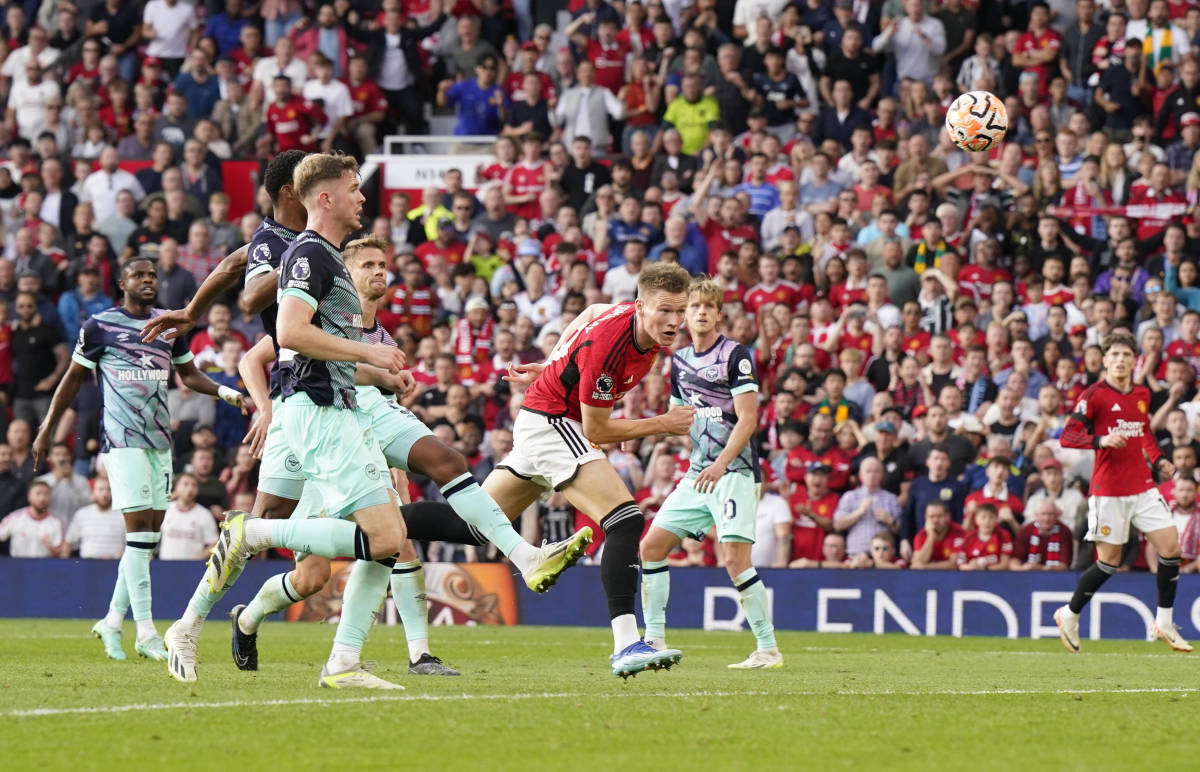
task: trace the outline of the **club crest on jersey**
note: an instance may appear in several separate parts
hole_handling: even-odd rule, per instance
[[[1138,411],[1144,414],[1147,412],[1147,407],[1145,401],[1139,400],[1137,404]]]
[[[720,369],[718,365],[713,365],[706,368],[703,372],[703,378],[708,381],[715,382],[720,379]]]
[[[613,391],[615,387],[615,382],[613,378],[607,374],[601,374],[597,379],[595,383],[592,398],[596,400],[614,400]]]

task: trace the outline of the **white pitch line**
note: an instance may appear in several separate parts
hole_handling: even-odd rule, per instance
[[[305,705],[332,705],[354,703],[486,701],[497,700],[570,699],[651,699],[765,697],[786,698],[790,697],[875,696],[965,696],[1135,694],[1179,694],[1186,697],[1190,690],[1177,688],[1134,688],[1100,689],[1087,689],[905,690],[823,690],[780,692],[756,691],[692,691],[688,692],[607,694],[577,693],[465,694],[443,695],[377,695],[336,699],[304,698],[246,701],[155,703],[142,703],[122,705],[24,709],[0,712],[0,718],[32,718],[64,715],[101,714],[200,709],[252,708]]]

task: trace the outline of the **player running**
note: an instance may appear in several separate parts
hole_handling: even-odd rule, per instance
[[[130,605],[137,628],[135,651],[143,657],[165,661],[168,653],[152,622],[150,560],[160,537],[160,530],[172,487],[172,454],[167,392],[172,364],[185,387],[221,399],[244,410],[248,403],[236,390],[217,384],[197,369],[184,339],[143,343],[139,334],[146,320],[164,312],[153,307],[159,289],[155,263],[146,259],[132,259],[124,265],[119,285],[123,294],[122,305],[95,314],[83,323],[69,369],[53,395],[51,405],[32,446],[35,467],[47,456],[54,428],[76,396],[83,381],[98,372],[101,397],[101,459],[111,485],[113,506],[124,513],[128,542],[118,565],[117,579],[107,616],[92,627],[93,634],[102,641],[108,658],[125,660],[121,643],[123,618]]]
[[[655,650],[641,639],[633,610],[638,580],[638,543],[644,527],[644,516],[627,487],[598,446],[662,434],[681,435],[689,432],[696,410],[688,405],[674,405],[667,414],[645,419],[613,419],[613,404],[640,382],[654,364],[660,348],[671,346],[683,321],[691,276],[677,264],[658,263],[647,266],[638,279],[638,298],[634,303],[590,307],[570,324],[544,364],[521,367],[528,376],[518,379],[530,384],[514,427],[514,449],[489,476],[483,486],[507,513],[516,516],[548,490],[561,491],[572,505],[600,524],[606,533],[601,562],[601,577],[607,599],[614,640],[611,672],[624,678],[647,669],[667,668],[680,660],[679,650]]]
[[[671,373],[671,405],[691,405],[697,412],[691,428],[692,452],[688,474],[662,504],[641,544],[643,605],[646,643],[657,650],[665,649],[665,620],[669,592],[668,555],[686,536],[701,541],[708,530],[715,526],[721,558],[736,589],[757,642],[757,649],[745,661],[728,666],[735,669],[781,668],[783,659],[776,644],[766,589],[750,560],[761,484],[758,455],[751,441],[756,430],[758,385],[751,351],[747,347],[726,338],[716,330],[722,318],[723,291],[715,281],[705,278],[694,281],[689,292],[686,322],[693,344],[673,354]]]
[[[1097,561],[1082,574],[1070,603],[1057,609],[1054,616],[1063,645],[1074,654],[1080,651],[1079,616],[1084,607],[1105,582],[1118,571],[1122,547],[1128,540],[1131,525],[1144,533],[1159,555],[1157,575],[1158,605],[1153,632],[1177,651],[1190,652],[1193,647],[1181,637],[1172,617],[1177,588],[1181,550],[1171,513],[1155,485],[1151,470],[1168,480],[1177,470],[1162,454],[1151,431],[1148,410],[1151,395],[1147,388],[1130,382],[1137,352],[1136,339],[1126,332],[1113,332],[1103,338],[1105,378],[1084,391],[1064,428],[1060,443],[1065,447],[1097,450],[1088,503],[1088,530],[1085,539],[1095,542]]]

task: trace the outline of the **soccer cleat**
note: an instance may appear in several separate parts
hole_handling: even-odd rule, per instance
[[[1069,652],[1076,654],[1080,652],[1079,631],[1079,615],[1070,614],[1068,606],[1062,606],[1055,611],[1054,618],[1060,632],[1060,640]]]
[[[1166,642],[1173,650],[1186,653],[1192,651],[1193,647],[1185,640],[1179,634],[1177,625],[1173,624],[1166,627],[1155,624],[1153,628],[1154,634],[1160,639]]]
[[[669,649],[657,651],[649,646],[642,640],[638,640],[618,653],[611,656],[611,667],[614,675],[625,679],[647,670],[667,670],[681,660],[682,654],[679,650]]]
[[[543,544],[539,549],[541,554],[536,564],[524,577],[527,586],[536,593],[543,593],[556,583],[559,576],[567,569],[574,565],[585,553],[587,547],[592,541],[592,529],[585,526],[566,540],[549,544]]]
[[[337,673],[328,673],[328,665],[323,667],[319,681],[319,686],[323,688],[357,688],[387,690],[405,690],[404,686],[392,683],[370,673],[360,663],[347,670]]]
[[[460,672],[449,667],[444,664],[441,659],[428,653],[424,653],[416,662],[410,662],[408,673],[412,675],[426,675],[459,676]]]
[[[162,637],[156,634],[144,640],[138,640],[135,644],[135,651],[142,657],[157,661],[166,661],[169,657]]]
[[[178,681],[185,683],[197,682],[197,640],[183,628],[180,622],[176,621],[166,630],[163,639],[167,652],[168,669],[171,676]]]
[[[127,660],[122,647],[122,631],[108,626],[104,620],[100,620],[93,627],[91,631],[94,636],[102,641],[106,656],[111,659],[121,661]]]
[[[241,631],[238,622],[241,613],[246,608],[245,603],[234,607],[231,613],[233,631],[232,638],[232,654],[234,662],[239,670],[248,671],[256,671],[258,666],[257,633],[247,635]]]
[[[756,649],[747,659],[742,662],[728,665],[728,669],[777,669],[783,667],[783,658],[778,649]]]
[[[221,526],[221,532],[209,559],[206,574],[206,579],[212,592],[220,593],[225,590],[233,575],[254,554],[247,549],[245,542],[244,525],[247,516],[245,512],[237,511],[227,511]]]

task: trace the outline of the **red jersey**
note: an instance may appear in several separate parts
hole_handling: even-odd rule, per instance
[[[636,343],[636,313],[634,304],[626,303],[615,306],[576,332],[546,365],[535,381],[527,390],[522,408],[551,417],[565,416],[581,422],[581,405],[610,408],[649,373],[660,347],[656,344],[643,352]]]
[[[490,182],[503,182],[513,167],[512,165],[505,165],[497,161],[481,168],[477,175],[481,185]]]
[[[1174,356],[1180,356],[1186,359],[1193,369],[1194,373],[1200,374],[1200,341],[1194,342],[1190,344],[1180,339],[1179,339],[1167,345],[1163,359],[1164,369],[1166,360]]]
[[[466,245],[456,238],[447,247],[442,247],[435,241],[426,241],[415,248],[414,254],[422,263],[427,271],[429,267],[429,258],[435,255],[441,255],[449,267],[454,266],[463,261]]]
[[[801,483],[808,469],[819,463],[827,465],[831,468],[828,484],[831,490],[844,491],[848,485],[852,459],[845,454],[838,446],[832,445],[824,451],[818,454],[808,447],[801,445],[789,452],[785,469],[786,476],[789,481]]]
[[[799,288],[791,282],[780,280],[770,287],[760,282],[747,291],[744,296],[744,307],[748,316],[754,317],[763,306],[770,304],[785,304],[790,310],[795,308],[799,295]]]
[[[931,341],[931,333],[922,330],[910,336],[906,336],[902,344],[902,350],[914,355],[927,352]]]
[[[1090,496],[1128,496],[1140,494],[1155,488],[1150,468],[1163,456],[1150,429],[1148,413],[1150,393],[1146,387],[1134,384],[1128,392],[1120,392],[1106,380],[1101,380],[1084,391],[1066,423],[1060,440],[1063,447],[1096,450],[1096,459],[1090,485]],[[1100,439],[1110,434],[1120,434],[1128,440],[1122,448],[1100,448]],[[1149,457],[1151,467],[1147,466],[1143,453]]]
[[[725,284],[718,279],[716,280],[722,285],[723,299],[723,303],[740,302],[744,302],[748,288],[734,280],[732,285]]]
[[[317,128],[327,123],[327,119],[323,110],[312,103],[294,96],[288,102],[281,106],[276,102],[272,102],[267,111],[267,132],[275,137],[279,152],[296,149],[310,151],[316,151]],[[306,143],[301,140],[304,135],[309,135],[311,141]]]
[[[1070,289],[1064,285],[1060,284],[1055,287],[1044,291],[1043,296],[1043,301],[1047,306],[1056,305],[1064,305],[1074,301],[1074,296]]]
[[[863,363],[860,369],[860,374],[865,373],[866,363],[873,354],[874,339],[870,333],[864,332],[860,335],[853,335],[847,331],[842,334],[839,339],[839,351],[844,351],[848,349],[857,349],[863,352],[864,356]]]
[[[929,560],[933,562],[940,562],[952,559],[954,555],[962,550],[967,535],[964,529],[956,523],[950,522],[948,526],[948,531],[944,537],[934,542]],[[928,532],[924,528],[915,535],[913,542],[914,552],[919,552],[928,539]]]
[[[1047,567],[1070,566],[1073,558],[1073,537],[1069,529],[1061,523],[1055,523],[1047,533],[1043,533],[1036,522],[1028,522],[1018,532],[1013,551],[1013,557],[1020,563],[1040,564]]]
[[[1026,31],[1018,37],[1013,50],[1014,54],[1026,53],[1033,51],[1050,49],[1057,52],[1062,47],[1062,38],[1055,30],[1048,28],[1038,35],[1031,31]],[[1026,68],[1023,72],[1036,72],[1039,77],[1039,97],[1044,99],[1048,94],[1048,84],[1051,65],[1057,65],[1058,57],[1057,56],[1049,63]]]
[[[418,287],[410,293],[404,285],[395,285],[389,289],[384,299],[383,307],[398,318],[397,324],[407,324],[412,326],[415,335],[419,338],[427,337],[432,334],[432,322],[438,307],[438,297],[431,287]]]
[[[1074,410],[1079,399],[1082,395],[1086,388],[1086,383],[1079,379],[1074,379],[1065,385],[1056,381],[1056,385],[1062,398],[1062,404],[1060,410],[1063,414],[1068,413]]]
[[[69,68],[67,73],[63,80],[64,85],[70,86],[76,79],[81,79],[94,82],[99,80],[100,74],[99,67],[88,70],[85,66],[82,61],[78,61]]]
[[[386,97],[374,81],[366,80],[355,86],[346,79],[345,84],[349,91],[353,111],[351,117],[357,118],[370,113],[381,111],[386,112],[387,108]]]
[[[595,70],[594,78],[596,85],[607,88],[615,95],[625,83],[625,76],[626,58],[630,52],[629,43],[618,40],[607,46],[594,39],[588,39],[585,58],[593,63]]]
[[[243,84],[247,84],[251,80],[255,64],[258,60],[259,56],[252,56],[245,51],[244,47],[240,46],[230,54],[235,63],[235,71],[238,78]]]
[[[12,328],[7,325],[0,325],[0,385],[6,385],[12,383],[14,374],[11,342],[12,338]]]
[[[1013,551],[1012,538],[1004,528],[996,528],[987,540],[982,539],[977,531],[968,533],[956,557],[959,564],[974,562],[989,566],[998,563],[1001,555],[1012,555]]]
[[[505,79],[503,87],[512,102],[523,102],[526,98],[524,90],[524,79],[529,73],[514,71]],[[555,91],[553,82],[547,74],[540,72],[535,72],[541,84],[541,97],[549,101],[555,99]]]
[[[1157,194],[1150,186],[1146,188],[1132,192],[1128,204],[1133,205],[1177,204],[1187,203],[1185,197],[1181,194],[1173,190],[1169,190],[1163,194]],[[1137,239],[1147,239],[1153,237],[1166,228],[1171,221],[1170,217],[1143,217],[1138,220]]]
[[[866,280],[864,279],[861,287],[853,288],[849,286],[849,280],[840,282],[832,287],[829,294],[830,299],[835,308],[839,311],[846,306],[855,302],[866,302]]]
[[[998,267],[987,269],[975,264],[969,264],[962,267],[958,273],[957,280],[961,291],[970,294],[978,305],[982,300],[990,300],[994,282],[1002,280],[1011,281],[1011,276],[1007,270]]]
[[[1020,519],[1025,507],[1019,496],[1014,494],[1005,487],[1000,497],[990,495],[986,487],[974,491],[965,498],[964,505],[965,512],[973,512],[978,505],[985,503],[995,506],[997,510],[1007,507]],[[966,515],[965,526],[969,528],[973,527],[973,515]]]
[[[732,228],[727,228],[713,219],[708,219],[700,230],[708,245],[709,251],[709,274],[714,276],[718,273],[717,268],[719,261],[720,255],[727,251],[737,251],[741,244],[747,241],[759,242],[759,235],[755,229],[745,225]]]
[[[545,187],[546,181],[545,173],[546,165],[544,161],[531,166],[522,161],[516,164],[509,172],[504,183],[506,192],[512,195],[521,195],[534,194],[534,199],[528,202],[509,206],[509,211],[516,216],[532,220],[541,218],[541,207],[537,197]]]
[[[806,558],[818,561],[822,559],[822,545],[826,533],[808,513],[810,511],[822,517],[831,519],[837,507],[839,496],[831,491],[816,500],[811,499],[805,485],[799,485],[790,499],[790,507],[794,518],[791,560]]]

